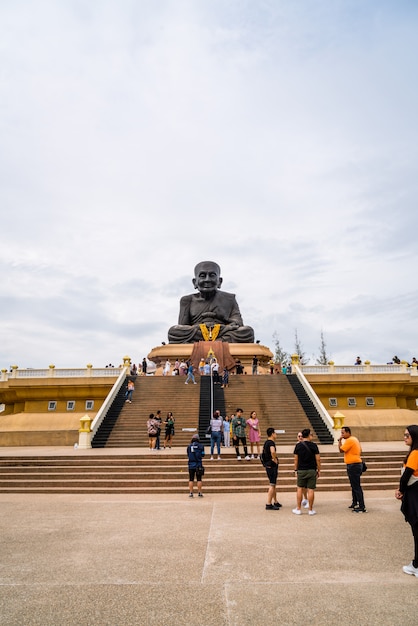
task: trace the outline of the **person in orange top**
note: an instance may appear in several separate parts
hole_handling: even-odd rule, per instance
[[[410,524],[414,540],[414,558],[409,565],[403,566],[403,572],[418,577],[418,425],[412,425],[405,428],[404,439],[405,444],[409,446],[409,450],[404,460],[404,466],[398,490],[395,493],[395,497],[402,501],[401,510],[404,515],[406,521]]]
[[[351,430],[348,426],[341,429],[341,436],[338,441],[339,452],[344,453],[344,463],[346,464],[347,472],[352,491],[352,503],[349,508],[354,512],[358,513],[361,512],[366,513],[367,511],[364,502],[364,497],[361,485],[361,475],[363,470],[363,466],[361,454],[361,446],[358,439],[351,435]]]

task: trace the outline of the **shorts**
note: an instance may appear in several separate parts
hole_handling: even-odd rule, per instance
[[[266,466],[265,468],[270,484],[275,486],[277,482],[278,472],[278,464],[273,464],[270,466]]]
[[[308,469],[306,470],[298,470],[297,475],[297,487],[310,489],[314,490],[316,488],[317,470],[315,469]]]
[[[201,468],[192,468],[194,469],[189,468],[189,479],[192,483],[194,481],[195,477],[198,482],[202,481],[202,473]]]

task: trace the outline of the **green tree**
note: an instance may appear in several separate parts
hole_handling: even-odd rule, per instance
[[[274,356],[275,363],[286,364],[290,361],[290,355],[282,348],[278,334],[275,331],[273,334]]]
[[[324,337],[323,331],[321,329],[321,341],[319,349],[320,350],[319,355],[320,356],[316,359],[316,363],[319,365],[327,365],[329,361],[329,358],[327,354],[326,347],[326,343]]]
[[[298,333],[296,328],[295,330],[295,352],[299,357],[301,365],[305,365],[309,362],[309,358],[306,357],[306,353],[303,350],[302,345],[298,336]]]

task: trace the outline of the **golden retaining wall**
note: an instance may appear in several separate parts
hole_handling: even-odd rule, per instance
[[[71,446],[77,442],[81,418],[88,414],[93,420],[105,400],[120,372],[119,368],[116,372],[106,372],[106,376],[62,377],[37,378],[32,372],[22,372],[23,377],[4,377],[0,382],[0,405],[4,405],[0,415],[0,446]],[[335,373],[328,371],[322,374],[304,373],[331,418],[338,412],[344,416],[344,424],[353,428],[353,432],[363,441],[380,441],[401,440],[404,427],[410,424],[418,424],[418,376],[406,371],[395,371],[390,373],[359,372]],[[267,347],[256,344],[228,344],[232,357],[240,359],[247,374],[251,375],[252,356],[257,355],[261,363],[267,363],[271,357],[271,352]],[[193,344],[170,344],[154,348],[148,356],[163,363],[168,357],[173,364],[176,358],[188,359],[193,351]],[[85,400],[94,400],[94,411],[85,411]],[[48,401],[57,401],[56,411],[48,411]],[[66,411],[66,405],[69,400],[75,401],[74,411]],[[373,397],[375,406],[366,406],[366,399],[369,395]],[[269,367],[260,364],[259,372],[269,374]],[[350,396],[356,399],[356,407],[347,406]],[[337,398],[337,407],[330,407],[329,398]],[[156,375],[161,375],[162,368],[158,367]]]
[[[261,375],[269,372],[268,362],[272,359],[273,354],[268,347],[259,344],[229,343],[229,352],[234,360],[239,359],[244,367],[244,371],[247,375],[252,373],[252,360],[255,355],[259,360],[258,370]],[[162,375],[162,370],[167,359],[169,359],[173,367],[175,359],[186,360],[190,358],[192,354],[194,344],[167,344],[153,348],[148,355],[148,359],[155,362],[157,365],[156,375]],[[223,342],[214,342],[204,342],[210,344],[216,355],[216,345]]]

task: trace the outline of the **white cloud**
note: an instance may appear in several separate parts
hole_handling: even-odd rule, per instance
[[[179,296],[192,291],[191,276],[196,261],[216,259],[223,267],[224,289],[236,292],[245,322],[254,326],[256,337],[269,346],[276,330],[287,350],[293,350],[295,327],[307,354],[318,353],[321,329],[336,362],[351,362],[359,353],[375,362],[388,360],[395,352],[410,359],[414,354],[416,304],[414,279],[416,225],[417,90],[413,79],[416,54],[417,8],[409,2],[323,1],[245,3],[239,2],[80,2],[67,0],[40,4],[3,2],[0,12],[2,79],[1,85],[0,200],[2,210],[0,363],[39,366],[118,362],[127,351],[136,361],[166,338],[167,329],[177,320]]]

